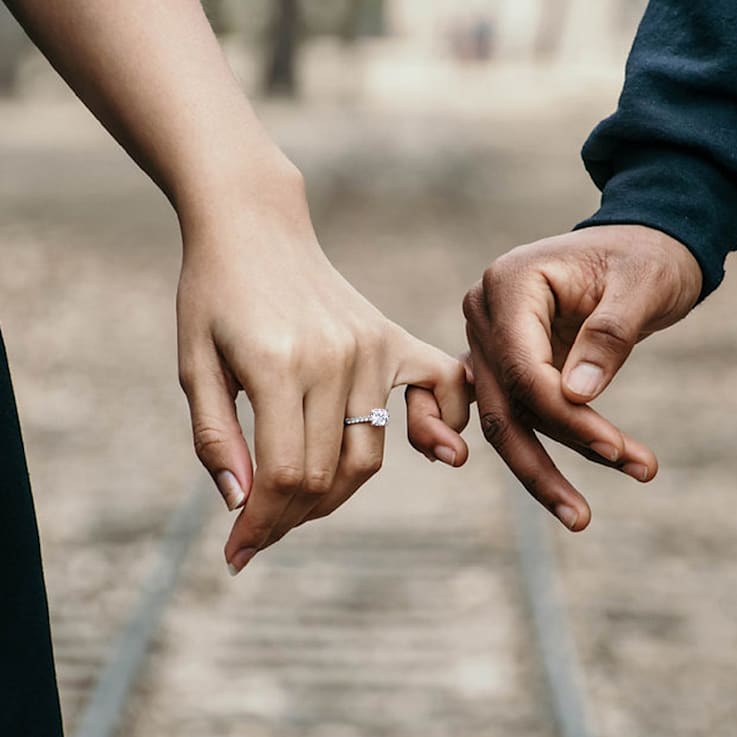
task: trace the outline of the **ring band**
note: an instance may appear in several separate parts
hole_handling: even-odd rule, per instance
[[[373,408],[367,416],[348,417],[344,419],[344,425],[348,426],[358,424],[369,424],[375,427],[383,427],[387,425],[390,417],[388,411],[384,408]]]

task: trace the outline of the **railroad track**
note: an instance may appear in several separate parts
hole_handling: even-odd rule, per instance
[[[434,676],[443,665],[437,659],[454,644],[437,642],[438,612],[429,606],[413,608],[413,615],[398,625],[395,609],[405,606],[405,593],[394,590],[395,601],[372,610],[372,587],[351,593],[354,606],[348,611],[314,603],[299,615],[299,629],[295,630],[288,603],[295,594],[282,586],[302,563],[292,550],[274,551],[265,578],[281,595],[254,608],[248,634],[230,634],[229,644],[219,657],[220,671],[243,671],[245,651],[249,667],[278,666],[287,684],[305,699],[316,689],[336,694],[336,702],[319,706],[338,724],[348,710],[362,710],[360,691],[370,689],[380,694],[390,710],[410,698],[423,700],[450,724],[453,712],[464,709],[464,703],[449,696],[448,684]],[[528,612],[523,618],[535,648],[538,673],[547,695],[536,708],[546,712],[541,720],[555,723],[554,733],[562,737],[594,737],[583,681],[560,592],[554,557],[549,540],[547,520],[537,507],[510,479],[515,525],[517,560],[506,561],[519,572]],[[210,498],[201,489],[184,501],[171,520],[136,601],[89,689],[71,737],[118,737],[130,700],[145,669],[152,644],[180,581],[180,573],[189,551],[207,524]],[[438,580],[484,552],[482,538],[468,538],[463,545],[438,549],[433,531],[399,539],[389,533],[364,536],[359,544],[350,534],[334,534],[321,540],[323,563],[306,583],[307,590],[322,585],[330,599],[330,580],[382,581],[393,587],[404,569],[416,571],[413,586],[418,590],[435,588]],[[387,652],[366,652],[356,634],[371,628],[382,634]],[[199,725],[201,735],[217,734],[216,713]],[[285,734],[313,734],[307,721],[285,727]],[[290,661],[285,663],[272,644],[286,641]],[[481,612],[475,620],[464,619],[462,627],[480,625],[491,613]],[[476,676],[493,680],[493,664]],[[478,641],[479,655],[483,659],[486,644],[482,633]],[[466,679],[469,674],[454,672],[448,677]],[[363,717],[370,722],[373,716],[368,710]],[[357,666],[362,666],[361,677],[356,679]],[[475,733],[483,735],[483,723]]]

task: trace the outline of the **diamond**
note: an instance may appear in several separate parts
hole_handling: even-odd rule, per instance
[[[389,414],[387,410],[383,408],[376,408],[371,410],[368,417],[371,425],[375,427],[382,427],[386,426],[389,420]]]

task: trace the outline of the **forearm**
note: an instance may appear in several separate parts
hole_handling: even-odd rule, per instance
[[[280,177],[291,177],[291,166],[268,137],[231,72],[198,0],[151,2],[144,0],[10,0],[6,3],[41,50],[87,106],[167,195],[182,216],[183,212],[205,217],[214,204],[237,195],[244,207],[257,193],[260,206],[266,206],[279,195]]]
[[[704,297],[721,281],[726,254],[737,247],[737,6],[730,0],[715,0],[695,3],[690,0],[651,0],[630,56],[625,85],[616,113],[598,126],[584,147],[585,165],[603,192],[601,211],[580,225],[636,223],[659,229],[686,244],[700,263],[704,276]]]

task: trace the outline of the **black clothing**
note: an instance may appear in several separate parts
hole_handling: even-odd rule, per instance
[[[50,636],[47,605],[35,515],[19,424],[4,345],[0,334],[0,734],[4,737],[61,737],[62,727]]]
[[[684,243],[700,263],[704,278],[702,298],[715,289],[723,277],[724,260],[729,251],[737,249],[737,2],[733,0],[651,0],[639,29],[627,65],[626,80],[617,111],[594,130],[583,149],[584,164],[603,194],[600,211],[576,227],[609,224],[643,224],[660,230]]]

